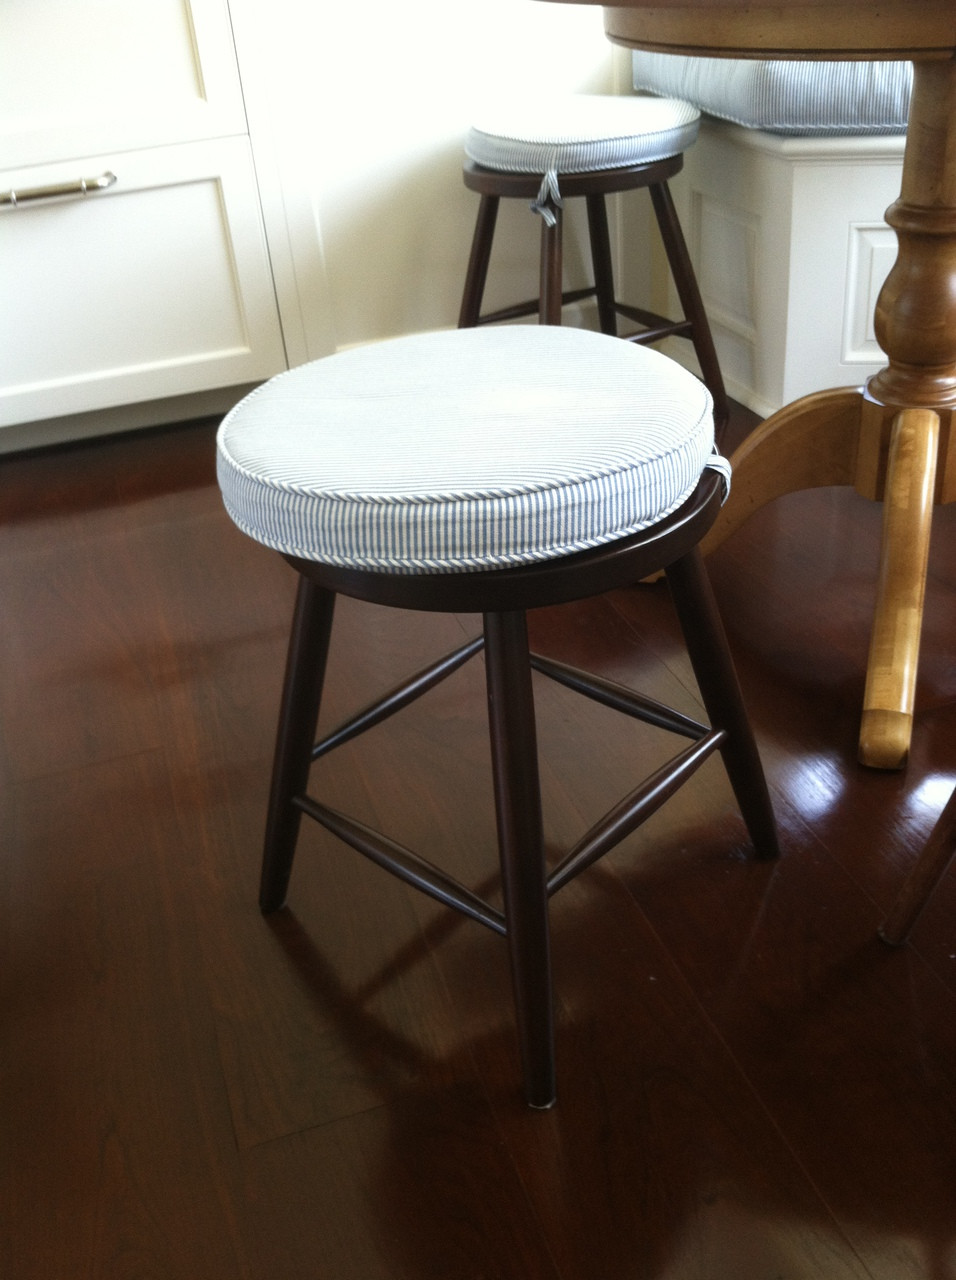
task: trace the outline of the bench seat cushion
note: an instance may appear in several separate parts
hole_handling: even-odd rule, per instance
[[[633,55],[633,81],[636,89],[685,98],[709,115],[770,132],[804,135],[892,134],[905,132],[912,81],[912,64],[907,62],[839,61],[786,61],[707,58],[636,51]]]

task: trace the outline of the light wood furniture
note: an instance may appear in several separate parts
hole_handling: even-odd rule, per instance
[[[817,485],[853,485],[861,494],[884,503],[885,515],[878,590],[859,741],[861,762],[880,769],[904,766],[910,743],[932,505],[956,499],[956,441],[951,430],[956,394],[956,12],[950,0],[890,0],[876,8],[865,0],[813,0],[799,4],[765,2],[757,7],[719,0],[699,0],[697,4],[633,1],[604,11],[608,38],[627,46],[706,56],[913,59],[915,76],[901,193],[885,216],[898,237],[898,256],[877,302],[874,331],[889,363],[862,388],[823,391],[801,399],[772,416],[734,455],[734,491],[705,545],[712,550],[758,508],[778,496]]]

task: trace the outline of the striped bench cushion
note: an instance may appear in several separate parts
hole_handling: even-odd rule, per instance
[[[613,541],[657,523],[690,496],[706,464],[728,472],[726,461],[713,455],[712,404],[705,386],[674,362],[657,352],[586,330],[523,325],[437,332],[355,348],[283,373],[251,393],[222,421],[218,437],[218,474],[225,506],[240,529],[258,541],[287,554],[341,566],[405,573],[469,571],[539,562]]]
[[[499,171],[529,173],[581,173],[648,163],[681,153],[696,140],[701,112],[688,102],[671,99],[587,95],[551,97],[543,95],[527,99],[492,101],[475,120],[466,137],[465,154],[476,164]]]
[[[633,81],[636,89],[685,97],[707,113],[742,125],[772,132],[802,135],[892,134],[905,132],[912,81],[911,62],[837,61],[775,61],[704,58],[636,51],[633,55]]]

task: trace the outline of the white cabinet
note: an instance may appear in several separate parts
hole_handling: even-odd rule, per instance
[[[95,154],[241,134],[247,130],[227,0],[4,0],[0,14],[0,163],[6,168]]]
[[[261,380],[286,366],[248,139],[239,137],[82,158],[6,174],[12,190],[39,189],[115,174],[113,185],[85,196],[31,202],[3,212],[0,233],[5,297],[14,305],[0,325],[5,332],[0,351],[3,423],[23,422]]]
[[[286,344],[226,0],[2,0],[0,41],[0,426],[29,423],[257,382],[288,366]],[[276,244],[278,262],[288,260],[289,245]],[[294,298],[286,303],[293,318],[299,311]]]
[[[885,223],[884,212],[899,194],[905,138],[901,135],[809,137],[779,135],[715,120],[704,120],[697,145],[688,150],[682,175],[672,184],[729,393],[763,416],[804,395],[828,387],[859,386],[886,363],[873,332],[873,316],[880,288],[896,257],[896,235]],[[688,358],[677,344],[671,353],[680,361]]]

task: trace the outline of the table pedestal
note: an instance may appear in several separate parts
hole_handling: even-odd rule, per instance
[[[733,455],[734,475],[732,495],[703,548],[711,551],[754,511],[777,496],[816,486],[853,485],[862,495],[885,503],[877,604],[871,640],[859,744],[860,761],[874,767],[892,769],[904,766],[909,750],[933,504],[956,500],[956,432],[952,431],[956,400],[956,60],[917,62],[900,199],[886,213],[899,241],[898,258],[880,293],[875,316],[875,334],[890,363],[862,388],[813,393],[772,415]]]
[[[932,507],[956,499],[956,461],[952,427],[956,396],[956,13],[953,0],[777,0],[620,0],[603,10],[607,37],[625,46],[701,56],[813,59],[913,59],[915,76],[900,198],[886,214],[900,241],[898,257],[877,302],[875,330],[889,364],[861,390],[836,390],[809,396],[773,415],[733,456],[735,472],[732,494],[705,547],[713,548],[765,502],[783,494],[818,485],[853,485],[864,495],[883,502],[885,514],[876,614],[872,633],[860,738],[860,760],[879,769],[904,766],[910,743]]]

